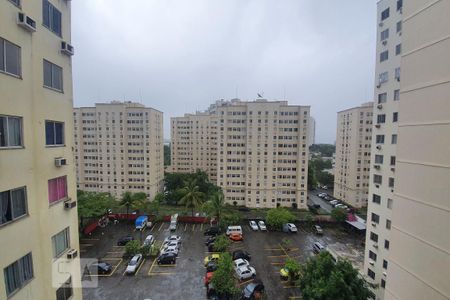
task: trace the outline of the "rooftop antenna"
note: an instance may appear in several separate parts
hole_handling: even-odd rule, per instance
[[[264,93],[262,91],[261,93],[257,93],[258,98],[263,98]]]

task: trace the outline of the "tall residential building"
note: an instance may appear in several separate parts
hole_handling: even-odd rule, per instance
[[[401,96],[399,111],[401,115],[398,133],[396,182],[393,200],[392,221],[390,238],[391,248],[388,260],[387,279],[385,299],[428,299],[439,300],[450,299],[450,170],[450,1],[443,0],[439,1],[431,0],[422,1],[407,0],[403,12],[404,17]]]
[[[86,107],[74,108],[75,157],[77,170],[77,188],[87,191],[107,192],[117,197],[121,196],[124,192],[129,191],[134,193],[145,192],[151,201],[156,194],[163,191],[164,164],[163,149],[163,113],[153,108],[148,108],[141,104],[129,102],[113,101],[109,103],[98,103],[93,107]]]
[[[72,87],[72,75],[71,16],[70,1],[39,1],[1,0],[0,5],[0,212],[0,299],[82,299],[81,286],[79,251],[76,199],[75,166],[73,160]]]
[[[199,162],[206,158],[215,159],[217,184],[222,188],[227,202],[252,207],[296,206],[300,208],[306,208],[307,186],[309,123],[309,106],[296,106],[288,105],[287,101],[269,101],[262,99],[254,101],[241,101],[237,98],[230,101],[217,101],[207,112],[212,120],[203,123],[212,122],[209,128],[213,138],[217,138],[216,143],[211,149],[203,145],[204,150],[210,149],[215,153],[201,156],[197,154],[198,150],[193,151],[190,145],[197,141],[201,147],[207,140],[199,140],[198,133],[192,132],[202,129],[176,121],[191,122],[200,116],[188,115],[183,118],[172,118],[172,124],[172,141],[172,145],[180,145],[172,148],[172,167],[177,170],[188,172],[186,162],[193,161],[199,166],[207,166],[208,161]]]
[[[308,146],[315,144],[316,125],[316,122],[314,118],[312,117],[310,117],[309,128],[309,144]]]
[[[338,112],[337,117],[336,151],[335,168],[334,197],[342,200],[354,207],[360,208],[367,205],[368,192],[369,186],[369,179],[372,130],[373,108],[373,102],[369,102],[361,105],[362,106],[352,108]]]
[[[171,171],[178,173],[193,173],[198,169],[206,172],[209,179],[213,182],[217,182],[217,117],[206,112],[198,112],[195,114],[187,114],[183,117],[179,117],[171,118],[171,135],[172,139],[171,150]]]
[[[377,3],[377,33],[375,87],[374,97],[375,101],[374,108],[371,154],[371,162],[368,205],[365,259],[364,271],[369,281],[380,286],[376,291],[376,299],[384,299],[384,292],[388,267],[387,258],[390,250],[391,236],[392,205],[394,195],[396,167],[396,153],[399,112],[400,86],[400,67],[402,47],[402,0],[382,0]]]

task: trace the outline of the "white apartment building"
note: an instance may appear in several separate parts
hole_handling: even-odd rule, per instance
[[[368,102],[356,107],[341,111],[337,113],[336,152],[334,174],[335,178],[334,187],[334,197],[340,199],[354,207],[359,208],[367,205],[369,184],[370,159],[372,134],[373,102]]]
[[[75,146],[75,156],[77,171],[77,189],[88,191],[107,192],[118,198],[127,190],[133,193],[142,192],[147,194],[149,200],[153,199],[156,194],[163,191],[164,166],[163,155],[163,113],[155,109],[146,107],[142,104],[127,102],[113,101],[109,103],[98,103],[93,107],[82,107],[73,109]]]
[[[309,128],[309,146],[315,144],[316,126],[316,122],[314,118],[312,117],[310,117]]]
[[[417,300],[428,299],[439,300],[450,299],[450,130],[450,0],[427,1],[407,0],[403,10],[403,41],[401,95],[399,111],[401,113],[398,130],[396,181],[393,199],[391,237],[391,247],[388,259],[385,299],[392,300],[400,299]]]
[[[179,117],[171,118],[171,135],[172,139],[171,150],[171,171],[177,173],[193,173],[197,170],[202,170],[207,173],[209,180],[215,183],[217,180],[217,117],[206,112],[198,112],[195,114],[187,114],[183,117]]]
[[[80,267],[75,171],[73,157],[72,80],[71,11],[71,2],[63,0],[34,0],[30,1],[14,0],[0,0],[0,218],[0,299],[82,299]]]
[[[382,0],[377,3],[377,31],[376,64],[373,123],[371,154],[370,184],[369,189],[365,259],[364,269],[369,281],[379,285],[376,291],[376,299],[384,299],[384,293],[388,268],[388,259],[391,242],[391,228],[396,169],[396,149],[398,129],[400,90],[400,69],[402,41],[402,0]]]
[[[207,112],[212,120],[203,122],[203,128],[205,135],[208,131],[212,136],[208,139],[199,139],[198,133],[192,131],[201,131],[202,120],[198,123],[200,127],[189,125],[206,116],[192,115],[172,119],[172,168],[181,172],[191,172],[202,166],[204,171],[215,174],[217,185],[223,189],[226,202],[251,207],[258,207],[295,206],[299,208],[306,208],[307,186],[309,123],[309,106],[296,106],[288,105],[287,101],[269,101],[262,99],[254,101],[242,101],[237,98],[230,101],[217,101]],[[214,153],[207,155],[199,156],[199,151],[203,146],[204,150],[211,149]],[[212,162],[216,170],[211,169],[211,159],[216,159]],[[207,124],[214,124],[209,127],[210,131],[206,130]],[[204,143],[213,141],[209,147]],[[210,158],[205,162],[200,160]],[[197,142],[199,149],[195,148]]]

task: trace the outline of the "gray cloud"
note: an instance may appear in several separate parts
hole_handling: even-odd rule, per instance
[[[335,142],[336,111],[354,106],[372,99],[375,57],[376,6],[374,1],[348,0],[344,1],[326,0],[271,0],[194,0],[184,1],[158,0],[78,0],[72,2],[72,41],[77,50],[73,60],[75,106],[88,106],[94,103],[116,99],[138,101],[164,112],[166,138],[170,135],[169,118],[204,109],[216,99],[238,97],[242,99],[254,99],[257,92],[263,92],[267,99],[286,99],[293,104],[311,105],[317,124],[316,139],[320,142]]]

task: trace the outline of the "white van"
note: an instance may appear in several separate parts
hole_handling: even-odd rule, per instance
[[[242,233],[242,227],[240,226],[228,226],[227,228],[226,235],[228,236],[233,233],[243,234]]]

